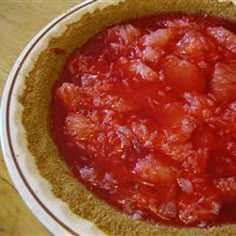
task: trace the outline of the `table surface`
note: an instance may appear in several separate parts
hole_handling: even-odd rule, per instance
[[[62,1],[30,1],[22,0],[24,1],[0,0],[0,27],[1,31],[0,38],[1,51],[0,56],[0,96],[1,96],[5,81],[10,70],[22,50],[35,34],[45,25],[55,17],[81,1],[70,1],[66,0]],[[5,165],[2,154],[0,149],[0,236],[9,236],[13,235],[20,236],[46,236],[51,235],[44,227],[29,210],[15,189],[10,178]]]

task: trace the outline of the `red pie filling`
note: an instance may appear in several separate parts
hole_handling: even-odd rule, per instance
[[[77,178],[86,185],[88,189],[112,205],[136,219],[142,218],[149,221],[179,225],[203,227],[209,225],[236,221],[236,24],[225,20],[202,16],[174,15],[162,15],[131,21],[109,28],[98,34],[70,57],[64,68],[61,79],[55,84],[52,106],[52,133],[59,150]]]

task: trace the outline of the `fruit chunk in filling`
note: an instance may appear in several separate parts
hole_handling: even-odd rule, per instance
[[[163,15],[130,21],[107,29],[98,34],[72,55],[66,63],[61,79],[57,82],[53,91],[54,97],[52,104],[52,133],[59,150],[76,177],[96,195],[113,206],[130,215],[136,220],[142,218],[148,221],[179,225],[203,227],[226,222],[236,222],[236,213],[232,211],[236,206],[236,42],[235,23],[204,16],[178,15]]]

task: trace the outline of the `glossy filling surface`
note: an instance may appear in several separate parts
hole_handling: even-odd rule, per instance
[[[51,113],[52,135],[59,150],[76,177],[100,198],[136,219],[144,219],[150,221],[178,225],[203,227],[227,222],[236,223],[236,47],[236,23],[204,16],[179,15],[156,16],[135,20],[111,27],[98,34],[72,55],[66,63],[61,78],[54,86]]]

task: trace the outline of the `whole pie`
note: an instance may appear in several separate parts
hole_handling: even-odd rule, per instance
[[[23,118],[30,150],[35,157],[39,171],[51,184],[54,194],[68,204],[72,211],[80,216],[93,222],[108,235],[154,235],[171,234],[228,235],[236,233],[236,142],[236,7],[230,2],[220,3],[215,0],[161,1],[127,0],[84,15],[78,22],[71,24],[62,36],[51,39],[47,49],[42,52],[26,80],[26,86],[21,101],[24,107]],[[96,18],[96,26],[92,23]]]

